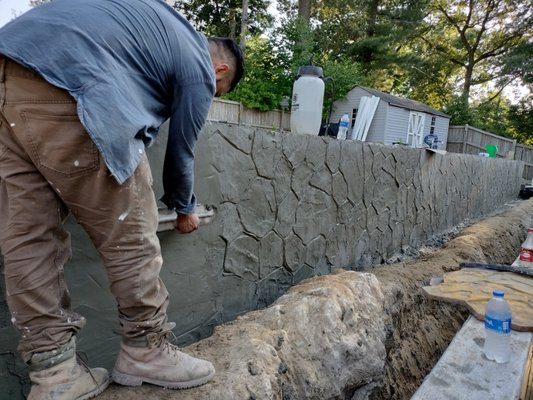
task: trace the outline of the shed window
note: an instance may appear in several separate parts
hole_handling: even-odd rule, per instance
[[[436,116],[432,116],[431,121],[430,130],[430,134],[433,135],[434,135],[435,128],[436,124]]]
[[[352,110],[351,125],[349,126],[354,127],[355,125],[355,121],[357,116],[358,110],[359,109],[355,108]]]

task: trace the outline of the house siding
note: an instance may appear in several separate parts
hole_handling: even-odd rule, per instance
[[[400,142],[407,143],[407,133],[409,121],[409,117],[410,111],[406,109],[388,105],[388,115],[387,122],[385,130],[384,143],[389,145],[396,142]]]
[[[435,133],[440,141],[442,141],[443,142],[439,144],[439,149],[444,150],[446,151],[448,134],[449,124],[450,119],[437,116],[435,129]]]
[[[392,105],[380,98],[378,106],[375,113],[367,135],[366,141],[381,143],[388,145],[401,141],[406,143],[409,120],[409,115],[411,110],[402,106]],[[365,96],[371,97],[373,94],[361,87],[356,87],[347,94],[345,99],[334,102],[330,120],[333,123],[338,123],[342,115],[346,113],[351,117],[354,108],[358,108],[362,97]],[[440,148],[445,150],[448,134],[449,118],[439,115],[435,115],[436,119],[435,128],[435,133],[442,142]],[[424,122],[424,136],[430,133],[431,119],[434,114],[416,110],[414,111],[425,115]],[[353,127],[351,122],[350,127],[350,133]]]
[[[346,95],[346,99],[335,101],[333,107],[332,113],[329,122],[338,124],[343,114],[346,113],[350,116],[350,120],[351,118],[353,109],[358,107],[360,100],[361,94],[356,90],[352,90]],[[350,123],[350,132],[353,127],[351,122]]]
[[[331,123],[338,123],[343,114],[346,113],[351,117],[354,108],[358,108],[362,97],[366,96],[370,97],[373,95],[360,88],[355,88],[347,94],[346,99],[335,102],[332,112],[330,120]],[[387,103],[386,103],[380,99],[366,138],[366,142],[376,142],[383,143],[383,134],[385,127],[385,122],[387,114]],[[351,120],[349,131],[351,133],[353,128],[353,124]]]

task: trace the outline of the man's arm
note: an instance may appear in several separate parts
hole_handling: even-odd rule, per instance
[[[190,232],[198,227],[198,218],[195,213],[196,200],[193,192],[194,178],[194,150],[198,135],[204,124],[212,101],[213,95],[209,85],[197,84],[180,87],[180,93],[175,93],[171,113],[168,142],[165,157],[163,173],[164,196],[160,199],[170,208],[178,212],[177,229],[183,232]]]

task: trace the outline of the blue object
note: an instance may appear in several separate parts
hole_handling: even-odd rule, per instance
[[[423,142],[431,149],[438,149],[438,144],[441,142],[438,140],[438,136],[434,134],[429,134],[424,137]]]

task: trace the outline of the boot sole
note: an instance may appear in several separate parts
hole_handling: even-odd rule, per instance
[[[212,372],[211,374],[204,377],[184,382],[172,382],[162,381],[154,379],[127,374],[121,372],[115,369],[114,369],[112,373],[112,377],[113,381],[121,385],[126,386],[140,386],[144,383],[148,383],[162,387],[166,389],[185,389],[203,385],[208,382],[214,377],[215,373],[216,372]]]

